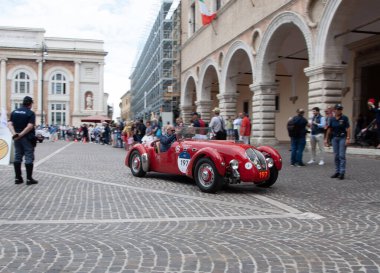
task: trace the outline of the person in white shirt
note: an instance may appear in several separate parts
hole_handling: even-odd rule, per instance
[[[225,128],[225,123],[223,119],[220,115],[220,109],[218,108],[214,108],[213,111],[215,115],[211,120],[209,126],[214,134],[215,135],[215,139],[220,140],[226,140],[227,136],[227,134]]]
[[[235,140],[240,140],[240,129],[243,115],[244,114],[240,113],[239,114],[235,120],[233,122],[233,126],[235,138]]]

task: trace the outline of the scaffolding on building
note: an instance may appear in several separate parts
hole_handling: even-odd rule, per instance
[[[180,59],[178,55],[179,47],[180,28],[179,7],[174,11],[171,10],[173,0],[163,0],[157,17],[154,23],[144,46],[140,53],[134,69],[130,77],[131,83],[131,106],[132,114],[134,119],[148,119],[152,114],[158,115],[162,112],[178,112],[179,94],[179,79],[180,75],[178,63]],[[172,16],[168,16],[169,11],[174,13]]]

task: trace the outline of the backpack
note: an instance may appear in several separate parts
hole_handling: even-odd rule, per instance
[[[289,137],[297,137],[298,133],[298,129],[294,121],[294,118],[292,118],[288,121],[287,126],[287,128]]]

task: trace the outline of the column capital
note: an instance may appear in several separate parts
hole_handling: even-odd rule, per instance
[[[3,62],[7,62],[8,60],[8,58],[1,56],[0,57],[0,61]]]
[[[78,64],[79,65],[83,62],[79,60],[74,60],[74,64],[76,64],[77,65]]]
[[[279,84],[275,82],[268,82],[266,83],[258,83],[252,84],[249,86],[251,91],[256,95],[263,94],[276,94],[279,86]]]
[[[207,106],[205,107],[210,106],[211,106],[212,102],[211,100],[201,100],[199,101],[195,101],[195,105],[198,106],[202,106],[200,107],[205,106]]]
[[[221,100],[235,102],[238,96],[238,94],[236,93],[222,93],[224,94],[218,94],[217,97],[220,101]]]
[[[184,106],[180,106],[180,109],[183,111],[190,111],[194,108],[193,107],[192,105],[182,105]]]
[[[313,76],[320,74],[340,74],[344,73],[347,68],[347,65],[342,65],[334,64],[328,65],[322,64],[324,65],[319,65],[305,68],[304,71],[306,76],[310,77]]]

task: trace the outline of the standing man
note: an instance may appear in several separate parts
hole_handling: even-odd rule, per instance
[[[380,149],[380,100],[379,100],[377,109],[375,106],[375,99],[369,99],[368,102],[368,106],[370,111],[375,113],[376,122],[377,128],[378,144],[376,148],[379,149]]]
[[[311,160],[307,164],[311,164],[315,163],[316,155],[316,144],[317,146],[318,144],[320,161],[319,161],[318,165],[324,165],[324,132],[326,123],[325,118],[326,117],[321,116],[319,107],[313,107],[312,110],[313,116],[310,123],[311,131],[310,139],[311,149]]]
[[[240,140],[240,130],[243,114],[241,113],[239,113],[237,117],[233,122],[234,131],[235,139],[236,141]]]
[[[198,113],[197,112],[193,112],[192,115],[191,123],[193,127],[199,128],[203,128],[206,127],[205,122],[200,118]],[[194,138],[197,139],[207,139],[207,130],[205,129],[196,129]]]
[[[327,145],[327,141],[331,133],[332,135],[332,142],[333,150],[335,157],[335,173],[330,178],[338,178],[342,181],[344,179],[346,163],[346,148],[350,141],[350,129],[349,131],[350,126],[348,117],[342,114],[343,106],[340,104],[336,104],[335,107],[336,112],[334,117],[330,120],[325,140],[325,144]]]
[[[198,113],[197,112],[193,112],[192,114],[192,118],[191,120],[193,127],[205,127],[205,122],[200,118]]]
[[[227,136],[227,134],[225,128],[225,123],[223,119],[220,115],[220,109],[216,107],[211,111],[213,111],[215,116],[211,119],[209,126],[214,134],[215,134],[215,139],[220,140],[226,140]]]
[[[297,115],[292,118],[292,122],[294,126],[294,134],[292,134],[291,139],[291,166],[305,166],[302,159],[303,155],[303,153],[306,143],[306,132],[307,134],[306,126],[308,125],[308,121],[304,117],[304,113],[305,113],[304,109],[301,108],[296,111]]]
[[[248,117],[248,113],[244,113],[244,116],[241,123],[240,132],[241,139],[245,144],[249,144],[251,131],[251,126],[250,121]]]
[[[8,122],[8,126],[13,136],[15,147],[15,158],[14,162],[15,178],[15,184],[20,184],[24,182],[21,171],[21,166],[24,155],[25,157],[25,164],[27,175],[27,185],[37,184],[39,182],[32,178],[33,170],[34,155],[34,151],[36,144],[35,129],[34,131],[35,121],[35,113],[31,110],[33,102],[33,98],[26,96],[23,100],[23,106],[15,110],[11,114],[10,121]]]

